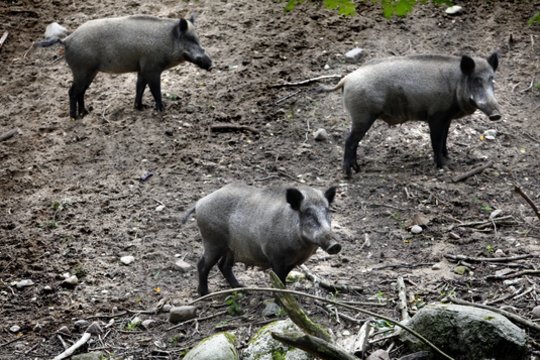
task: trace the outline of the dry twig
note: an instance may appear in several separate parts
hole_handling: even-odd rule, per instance
[[[307,279],[319,285],[320,287],[332,292],[363,292],[363,289],[364,288],[350,285],[339,285],[334,283],[330,283],[330,282],[323,279],[311,272],[305,265],[301,265],[300,268],[306,275]]]
[[[445,254],[444,256],[449,259],[456,262],[459,261],[482,262],[508,262],[517,260],[528,259],[534,256],[530,254],[505,257],[496,257],[492,258],[478,257],[471,257],[463,255],[459,255]]]
[[[0,142],[3,141],[7,140],[16,135],[19,133],[19,129],[17,128],[15,128],[1,135],[0,136]]]
[[[4,43],[6,40],[9,34],[9,32],[7,31],[5,31],[0,39],[0,50],[3,47]]]
[[[540,219],[540,211],[539,209],[533,201],[529,198],[527,194],[525,194],[521,188],[517,185],[515,185],[514,190],[517,193],[522,196],[525,200],[531,207],[535,213],[538,218]]]
[[[397,286],[399,302],[398,303],[398,309],[400,309],[401,313],[401,317],[402,321],[406,321],[410,319],[410,317],[408,312],[407,301],[406,289],[404,280],[402,276],[398,276],[397,281]]]
[[[88,341],[91,337],[91,333],[85,332],[79,340],[70,347],[67,349],[62,353],[56,356],[53,360],[61,360],[69,357],[78,349],[88,342]]]
[[[486,163],[482,165],[472,169],[471,170],[460,175],[459,175],[452,177],[452,181],[455,182],[459,182],[464,180],[468,178],[481,172],[487,168],[492,166],[493,165],[493,161],[487,161]]]
[[[306,85],[322,80],[336,78],[340,78],[343,76],[335,74],[333,75],[324,75],[309,79],[296,82],[291,82],[273,85],[270,87],[275,88],[291,86],[301,86]]]
[[[212,124],[210,127],[211,131],[216,132],[240,131],[247,131],[251,132],[255,134],[259,134],[259,130],[253,127],[245,125],[229,123],[223,123],[219,124]]]
[[[281,334],[281,333],[272,332],[271,336],[275,339],[289,346],[292,346],[303,350],[314,355],[319,358],[325,360],[358,360],[358,358],[344,351],[340,348],[324,340],[311,335],[296,333]]]
[[[540,270],[521,270],[523,271],[519,271],[512,273],[504,275],[492,275],[486,276],[485,280],[503,280],[524,276],[529,275],[540,276]]]

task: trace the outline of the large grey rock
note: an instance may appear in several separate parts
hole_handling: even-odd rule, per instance
[[[525,331],[510,322],[507,318],[492,311],[466,306],[451,304],[437,304],[424,307],[408,322],[408,326],[415,330],[432,342],[438,347],[449,355],[458,359],[481,359],[514,360],[526,359],[527,352]],[[401,331],[401,338],[413,351],[420,350],[430,350],[419,340],[407,332]]]
[[[272,360],[276,359],[291,360],[310,360],[314,358],[307,353],[299,349],[294,348],[290,348],[271,337],[271,332],[297,332],[302,331],[289,319],[285,320],[275,321],[261,328],[253,338],[249,341],[249,345],[243,352],[242,360]]]
[[[223,332],[211,336],[201,341],[184,356],[183,360],[238,360],[239,358],[237,351],[235,347],[236,339],[233,334],[227,332]]]

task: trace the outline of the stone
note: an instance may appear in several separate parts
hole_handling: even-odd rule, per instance
[[[317,141],[325,141],[327,140],[329,136],[327,132],[324,128],[318,128],[313,134],[314,139]]]
[[[449,15],[458,15],[462,13],[464,8],[458,5],[448,7],[445,11],[445,13]]]
[[[82,319],[75,321],[74,324],[75,329],[79,330],[86,329],[89,325],[90,324],[89,321]]]
[[[265,307],[262,312],[262,315],[268,317],[274,317],[278,315],[281,310],[281,307],[273,301],[266,301],[265,303]]]
[[[292,283],[301,281],[305,279],[306,277],[304,273],[295,270],[291,270],[287,276],[286,281],[288,283]]]
[[[491,129],[484,131],[483,136],[485,139],[490,140],[495,140],[495,139],[497,135],[497,130],[495,129]]]
[[[288,332],[298,332],[302,331],[289,319],[283,320],[275,321],[261,328],[254,337],[253,336],[248,345],[242,353],[242,360],[272,360],[276,359],[293,360],[310,360],[314,358],[302,350],[291,347],[290,348],[271,337],[271,332],[287,333]]]
[[[147,319],[143,321],[141,325],[142,325],[142,327],[148,330],[149,329],[156,325],[156,321],[152,319]]]
[[[18,333],[21,329],[21,327],[17,325],[14,325],[9,328],[10,333],[11,332],[14,333]]]
[[[375,351],[368,356],[367,360],[390,360],[390,357],[387,351],[380,349],[379,349]]]
[[[79,281],[77,276],[76,275],[72,275],[65,279],[62,283],[63,286],[70,287],[75,287],[78,283]]]
[[[180,322],[188,320],[196,317],[197,315],[197,309],[195,306],[191,306],[185,305],[187,306],[175,306],[170,309],[169,316],[169,320],[172,324],[176,324]]]
[[[532,314],[533,319],[540,319],[540,305],[536,306],[532,309],[531,315]]]
[[[211,336],[202,340],[186,354],[183,360],[238,360],[239,356],[235,346],[236,340],[235,336],[232,334],[227,332],[223,332]]]
[[[135,259],[134,256],[128,255],[126,256],[122,256],[120,259],[120,260],[124,265],[128,265],[134,262]]]
[[[465,275],[469,270],[469,268],[465,266],[461,265],[459,265],[454,268],[454,273],[455,273],[459,275]]]
[[[130,325],[135,328],[140,327],[143,321],[140,317],[135,317],[130,321]]]
[[[189,271],[193,268],[193,266],[187,262],[183,260],[180,259],[175,262],[175,268],[180,271],[180,272],[185,273]]]
[[[469,306],[450,304],[430,304],[421,309],[405,324],[420,333],[449,355],[457,359],[484,359],[507,360],[521,360],[527,358],[526,334],[524,330],[515,325],[505,317],[492,311]],[[401,331],[400,337],[410,350],[415,351],[430,350],[419,340],[407,332]]]
[[[15,285],[17,289],[21,289],[27,287],[35,285],[33,284],[35,283],[31,280],[29,279],[23,279],[25,280],[21,280],[15,283]]]
[[[498,258],[505,257],[506,255],[502,249],[498,249],[494,252],[494,256]]]
[[[419,225],[413,225],[410,230],[412,234],[418,234],[422,232],[423,230],[421,226]]]
[[[363,49],[357,47],[350,50],[346,53],[345,54],[345,58],[347,62],[351,63],[355,63],[359,61],[363,55]]]
[[[438,263],[433,264],[431,269],[434,270],[441,270],[442,268],[442,263],[440,262]]]
[[[92,352],[75,355],[70,358],[73,360],[100,360],[106,358],[107,358],[105,354],[103,352],[96,351]]]

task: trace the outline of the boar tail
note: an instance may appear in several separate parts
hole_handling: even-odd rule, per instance
[[[181,219],[181,223],[185,225],[191,215],[196,212],[196,204],[194,204],[182,215]]]
[[[45,34],[45,39],[34,43],[34,47],[48,47],[58,43],[62,43],[62,39],[64,39],[68,34],[68,30],[64,27],[55,22],[53,22],[46,27]]]
[[[340,89],[342,89],[345,83],[345,81],[346,77],[343,77],[336,85],[332,87],[320,86],[319,89],[320,92],[331,92]]]

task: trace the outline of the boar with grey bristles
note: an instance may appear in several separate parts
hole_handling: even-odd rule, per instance
[[[478,109],[488,116],[489,120],[499,120],[501,116],[498,103],[494,95],[494,74],[498,66],[498,55],[494,53],[486,59],[482,58],[465,56],[458,57],[454,56],[424,55],[386,58],[373,61],[344,77],[335,87],[322,89],[328,91],[343,89],[343,101],[352,121],[351,130],[345,142],[343,165],[346,175],[350,178],[353,169],[358,173],[357,152],[358,144],[376,119],[381,119],[391,125],[400,124],[410,120],[419,120],[428,122],[435,163],[438,168],[442,168],[448,158],[447,138],[451,120],[471,114]]]
[[[208,71],[212,65],[212,61],[201,46],[193,25],[193,20],[161,18],[143,15],[97,19],[86,22],[68,36],[65,28],[56,23],[50,24],[46,30],[46,40],[35,43],[35,46],[44,47],[59,43],[65,46],[65,58],[73,74],[73,82],[69,91],[70,117],[84,116],[87,112],[84,103],[84,95],[98,72],[115,73],[137,72],[135,107],[140,110],[143,108],[142,97],[147,84],[155,101],[156,110],[163,111],[160,81],[161,72],[185,61],[191,62]]]
[[[203,239],[204,253],[198,263],[199,282],[198,291],[200,295],[208,294],[208,273],[217,262],[220,270],[232,288],[242,286],[231,271],[235,262],[240,262],[250,266],[257,266],[263,268],[271,268],[284,284],[287,275],[294,267],[303,263],[320,247],[330,254],[337,254],[341,249],[331,228],[330,213],[329,207],[335,197],[336,187],[331,187],[324,192],[305,186],[287,188],[282,186],[258,188],[242,184],[230,184],[212,193],[201,199],[185,213],[182,220],[184,224],[194,211],[198,226]]]

